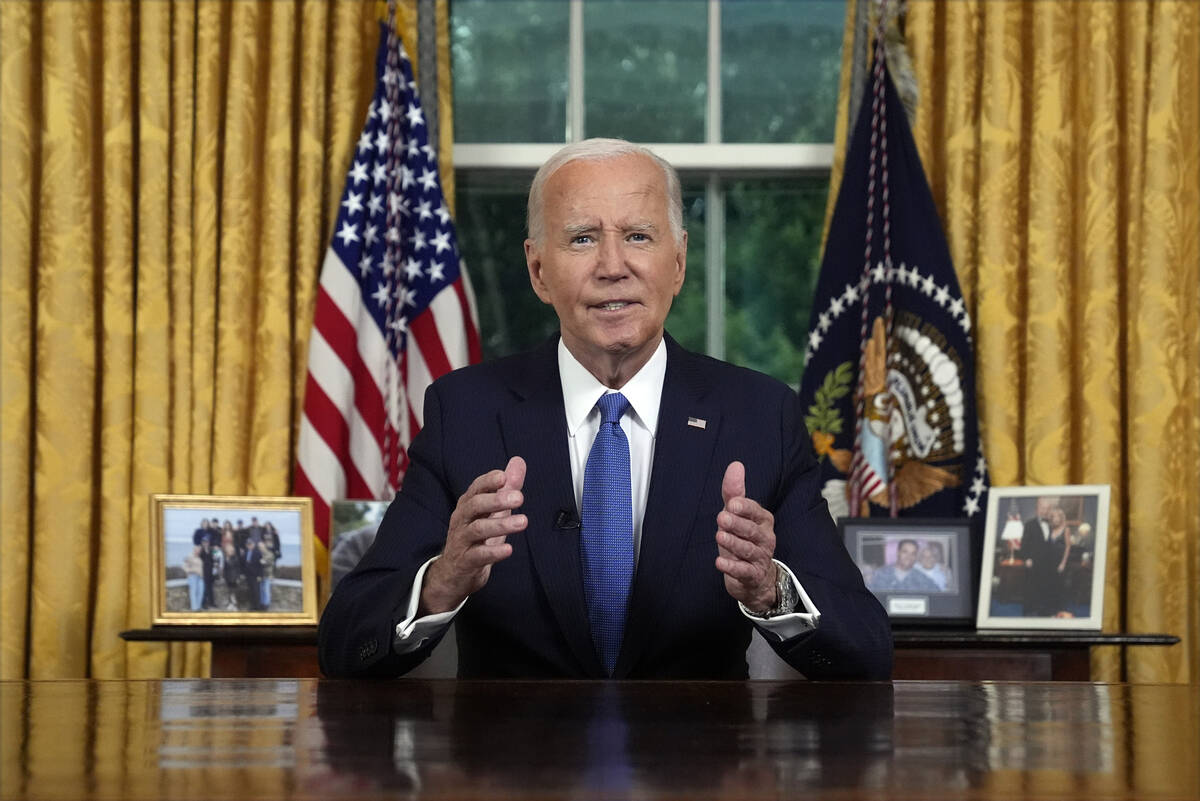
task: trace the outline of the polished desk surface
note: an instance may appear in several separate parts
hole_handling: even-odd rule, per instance
[[[804,798],[936,799],[955,798],[1192,799],[1200,797],[1200,689],[1194,686],[1073,683],[907,682],[884,683],[732,682],[493,682],[438,680],[359,681],[218,680],[0,682],[0,799],[430,798],[435,799]]]

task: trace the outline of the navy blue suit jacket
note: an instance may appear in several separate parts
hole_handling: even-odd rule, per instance
[[[727,591],[716,567],[716,516],[722,507],[721,484],[726,465],[737,459],[745,463],[747,494],[775,514],[776,557],[793,571],[822,615],[817,629],[785,641],[765,636],[779,655],[809,678],[888,678],[893,664],[889,620],[846,552],[818,488],[819,474],[795,392],[772,378],[686,351],[668,337],[667,364],[639,556],[615,678],[747,678],[746,652],[753,626]],[[488,584],[471,596],[456,617],[460,677],[604,677],[592,642],[585,605],[576,510],[555,339],[535,352],[458,370],[436,381],[425,394],[424,427],[413,442],[403,488],[388,509],[374,544],[357,567],[339,583],[321,619],[319,635],[321,670],[330,677],[399,676],[428,656],[436,641],[400,656],[389,647],[419,566],[440,552],[456,501],[478,475],[502,467],[516,454],[527,461],[523,512],[530,519],[526,531],[508,537],[514,553],[493,567]],[[704,428],[688,425],[689,417],[707,421]]]

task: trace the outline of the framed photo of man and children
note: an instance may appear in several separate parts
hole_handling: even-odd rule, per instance
[[[989,491],[977,627],[992,629],[1064,629],[1097,630],[1101,628],[1106,562],[1106,550],[1110,489],[1108,485],[992,487]]]
[[[154,625],[314,625],[317,621],[317,592],[314,562],[312,500],[305,498],[183,495],[156,494],[151,497],[151,532],[152,618]]]

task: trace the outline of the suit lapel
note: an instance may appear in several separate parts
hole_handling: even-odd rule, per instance
[[[676,581],[683,553],[694,530],[708,530],[696,520],[706,481],[711,474],[711,462],[721,420],[719,409],[707,401],[702,362],[668,337],[668,360],[661,401],[652,470],[637,567],[629,602],[626,629],[614,676],[627,676],[655,631],[660,613],[677,589]],[[704,421],[704,428],[689,424],[689,418]],[[709,527],[715,536],[716,524],[714,519]]]
[[[583,589],[578,526],[572,529],[554,528],[559,511],[565,510],[578,521],[571,474],[563,398],[557,366],[557,339],[540,352],[533,368],[512,387],[525,400],[501,412],[500,421],[508,456],[523,455],[529,467],[524,485],[525,503],[521,510],[530,520],[524,536],[530,550],[534,567],[559,626],[572,652],[590,677],[605,676],[592,642]]]

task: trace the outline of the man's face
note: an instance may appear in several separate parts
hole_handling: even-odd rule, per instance
[[[543,241],[526,240],[525,249],[531,283],[540,300],[553,306],[560,321],[563,342],[573,355],[602,381],[612,365],[630,363],[639,368],[658,345],[671,304],[683,284],[686,264],[686,233],[678,244],[671,233],[664,176],[657,164],[641,154],[597,160],[576,160],[558,169],[546,183],[543,198]]]
[[[927,569],[932,569],[938,561],[932,549],[926,547],[920,551],[920,561],[923,567]]]
[[[903,543],[898,547],[897,556],[897,566],[906,570],[912,568],[916,558],[917,552],[916,546],[911,543]]]
[[[1039,497],[1037,501],[1037,508],[1036,513],[1038,517],[1044,520],[1049,520],[1050,512],[1054,505],[1052,498]]]

